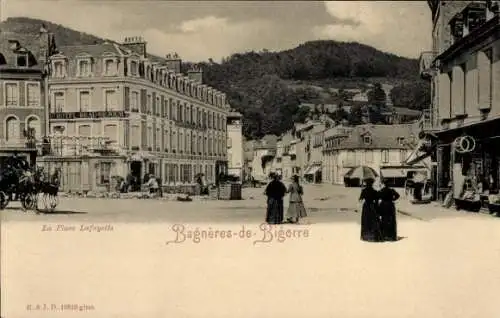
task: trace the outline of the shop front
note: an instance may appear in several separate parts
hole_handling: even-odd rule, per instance
[[[500,119],[493,119],[476,123],[469,126],[438,132],[439,142],[437,146],[438,166],[437,181],[439,198],[450,203],[453,199],[458,208],[463,202],[466,206],[472,203],[477,207],[481,201],[483,207],[487,207],[488,201],[495,200],[493,196],[498,194],[499,180],[500,135],[496,132],[500,123]]]

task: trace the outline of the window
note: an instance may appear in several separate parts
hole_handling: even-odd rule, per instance
[[[407,150],[400,150],[400,161],[403,162],[407,159]]]
[[[162,129],[158,128],[156,130],[156,148],[158,148],[154,150],[159,151],[160,151],[161,146],[162,146],[161,130]]]
[[[140,147],[141,143],[141,133],[140,126],[138,125],[133,125],[131,128],[131,146],[138,149]]]
[[[382,150],[381,154],[382,156],[382,162],[384,163],[388,163],[389,161],[389,151],[387,150]]]
[[[106,90],[105,93],[105,110],[116,110],[117,106],[117,95],[115,90]]]
[[[149,93],[147,96],[147,113],[150,114],[151,114],[152,108],[152,97]]]
[[[113,143],[117,142],[117,132],[118,132],[116,124],[106,124],[104,127],[104,137],[109,141]]]
[[[132,76],[137,76],[138,74],[138,63],[135,61],[131,61],[130,66],[130,72]]]
[[[6,106],[18,106],[18,84],[16,83],[7,83],[6,85],[5,83],[6,93]]]
[[[184,142],[184,140],[183,133],[180,133],[179,136],[179,151],[182,152],[186,149],[183,148],[185,147]]]
[[[80,138],[80,144],[84,147],[88,147],[91,135],[91,126],[89,125],[80,125],[78,128],[78,135],[84,138]]]
[[[111,171],[111,163],[109,162],[101,162],[99,166],[97,177],[97,182],[102,185],[104,184],[108,184],[110,183]]]
[[[135,91],[131,93],[131,111],[134,112],[138,112],[139,108],[139,93]]]
[[[40,104],[40,93],[39,84],[31,83],[27,84],[27,105],[32,107],[41,105]]]
[[[105,61],[105,75],[108,76],[114,75],[116,74],[116,70],[115,61],[112,59],[108,59],[106,60]]]
[[[17,66],[20,67],[24,67],[28,66],[28,61],[27,54],[18,54],[17,57],[16,62],[17,60]]]
[[[153,129],[152,127],[148,127],[147,130],[147,143],[148,149],[150,148],[152,149],[154,141],[153,134]]]
[[[467,100],[467,75],[468,71],[467,67],[467,63],[464,63],[460,65],[460,67],[462,71],[463,81],[462,85],[463,85],[462,89],[463,93],[463,102],[462,100],[463,105],[462,110],[461,109],[460,113],[466,114]]]
[[[80,60],[78,64],[78,68],[79,76],[86,77],[90,76],[91,74],[91,65],[89,60]]]
[[[155,115],[159,116],[161,111],[161,100],[159,96],[157,97],[156,98],[155,112]]]
[[[364,136],[363,139],[364,144],[366,145],[370,145],[372,140],[371,141],[371,136]]]
[[[36,117],[30,117],[27,122],[27,129],[36,139],[40,139],[41,137],[41,127],[40,120]]]
[[[227,139],[227,148],[231,148],[232,146],[232,140],[229,136]]]
[[[54,74],[53,72],[54,77],[60,77],[58,78],[64,77],[65,74],[64,69],[64,63],[61,61],[59,61],[54,63]]]
[[[171,140],[170,132],[167,130],[165,130],[164,133],[164,151],[167,151],[168,153],[170,146],[170,138]]]
[[[90,92],[88,91],[80,91],[79,94],[79,111],[82,112],[89,112],[90,110]]]
[[[56,92],[54,95],[54,100],[55,112],[63,112],[65,107],[65,97],[63,92]]]
[[[5,137],[6,141],[18,141],[20,138],[20,125],[19,121],[16,117],[10,116],[6,121],[6,132]]]

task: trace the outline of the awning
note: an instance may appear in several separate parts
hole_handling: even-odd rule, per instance
[[[403,162],[408,165],[413,165],[420,162],[425,159],[432,155],[432,153],[435,149],[436,146],[434,145],[429,149],[427,151],[423,151],[421,150],[426,142],[429,142],[425,140],[420,140],[417,146],[410,154],[407,159]]]
[[[383,178],[406,178],[407,174],[407,170],[405,169],[392,168],[390,169],[381,169],[380,173]]]
[[[312,175],[319,171],[321,168],[321,166],[319,165],[312,165],[305,173],[305,175]]]

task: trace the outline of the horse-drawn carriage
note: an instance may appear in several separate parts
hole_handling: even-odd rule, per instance
[[[36,161],[37,151],[34,149],[21,152],[3,153],[0,157],[0,209],[5,209],[8,205],[10,201],[20,201],[24,210],[33,210],[42,211],[39,207],[40,199],[43,204],[45,210],[53,211],[59,202],[57,196],[59,185],[59,171],[56,170],[50,177],[40,168],[35,165]]]

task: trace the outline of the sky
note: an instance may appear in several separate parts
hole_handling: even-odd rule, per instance
[[[430,49],[432,28],[430,12],[426,1],[242,1],[210,1],[90,0],[1,0],[1,18],[23,16],[47,20],[80,31],[121,42],[126,36],[141,36],[148,42],[147,46],[150,53],[162,56],[176,51],[184,60],[196,62],[211,59],[217,61],[234,53],[266,49],[272,51],[289,49],[307,41],[320,40],[354,41],[369,45],[383,51],[414,58]]]

